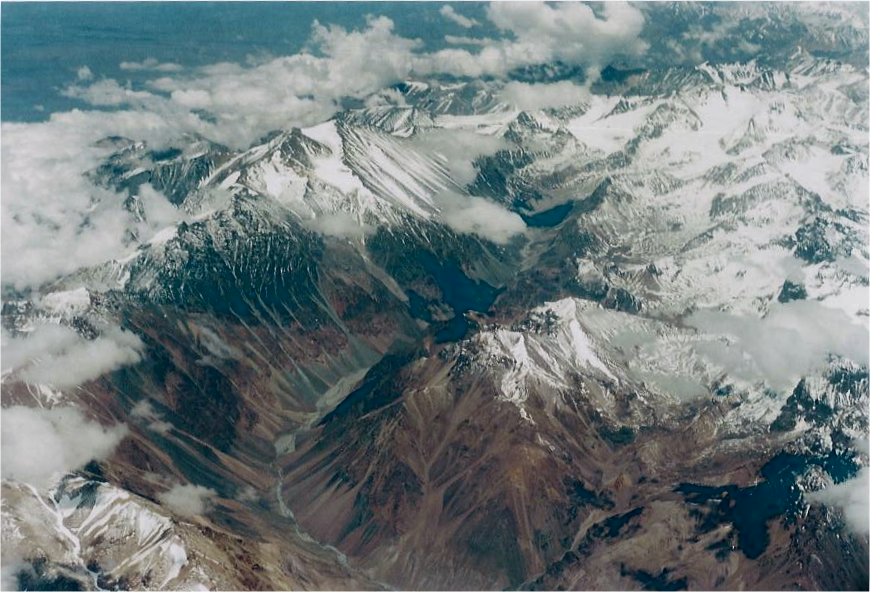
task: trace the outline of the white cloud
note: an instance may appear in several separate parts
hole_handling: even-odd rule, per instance
[[[163,434],[170,432],[174,427],[171,423],[161,420],[160,416],[155,410],[152,405],[148,400],[144,399],[136,403],[132,408],[130,412],[131,417],[146,423],[146,428],[153,431]]]
[[[482,197],[474,197],[462,195],[451,191],[445,191],[438,194],[434,199],[440,208],[441,213],[439,219],[455,231],[467,234],[474,234],[498,244],[506,244],[513,236],[526,232],[526,226],[521,217],[505,208]]]
[[[708,388],[692,376],[685,374],[663,373],[653,370],[643,370],[636,366],[632,368],[632,372],[654,389],[683,401],[692,400],[705,395],[709,392]]]
[[[3,372],[13,371],[27,365],[53,351],[76,343],[81,337],[75,332],[62,326],[54,324],[43,324],[25,336],[15,337],[4,329],[2,331],[2,356]]]
[[[72,330],[56,324],[42,324],[25,337],[12,337],[3,329],[3,371],[15,371],[15,377],[25,382],[37,384],[46,384],[63,389],[72,387],[94,379],[121,366],[138,362],[143,344],[135,334],[115,328],[107,328],[94,340],[87,340]]]
[[[507,54],[523,64],[538,64],[557,60],[586,67],[594,71],[603,67],[617,54],[627,55],[640,54],[648,47],[639,37],[644,23],[644,18],[639,9],[625,2],[604,3],[601,17],[591,7],[580,3],[562,3],[554,6],[535,2],[499,2],[490,4],[487,10],[488,17],[499,29],[512,32],[516,39],[507,50]]]
[[[135,418],[150,420],[157,419],[159,418],[148,399],[144,399],[137,402],[132,408],[130,412],[130,415]]]
[[[86,86],[72,85],[62,91],[65,96],[82,100],[94,106],[105,107],[115,106],[124,104],[137,107],[142,107],[151,105],[160,106],[164,103],[163,99],[148,91],[134,89],[129,86],[124,86],[112,79],[102,79]]]
[[[313,219],[304,221],[304,225],[309,228],[324,235],[345,239],[352,238],[361,238],[375,231],[375,227],[367,224],[359,223],[352,215],[345,213],[338,213],[319,216]]]
[[[432,153],[438,155],[446,165],[453,180],[461,186],[465,186],[473,181],[478,173],[473,163],[479,156],[490,156],[508,147],[507,141],[502,138],[474,133],[467,131],[436,128],[420,131],[410,140],[422,153]]]
[[[81,467],[92,460],[106,459],[128,432],[124,424],[106,428],[86,418],[76,407],[58,407],[50,409],[21,406],[11,406],[0,410],[2,421],[2,477],[29,483],[40,488],[49,486],[57,476]]]
[[[84,312],[88,309],[91,303],[91,295],[85,287],[81,287],[70,290],[55,291],[47,294],[37,302],[39,306],[49,312],[56,315],[71,315]]]
[[[166,507],[174,513],[187,518],[205,514],[213,506],[213,501],[217,494],[215,490],[201,486],[188,484],[184,485],[178,484],[158,496],[159,501]]]
[[[87,66],[81,66],[77,71],[77,80],[82,81],[87,81],[93,79],[94,75],[90,68]]]
[[[865,467],[860,470],[854,478],[836,484],[832,484],[823,490],[807,494],[805,499],[825,505],[840,508],[849,527],[857,534],[868,535],[869,531],[869,468]]]
[[[317,50],[317,54],[305,52],[269,60],[252,67],[228,63],[221,63],[202,68],[191,74],[164,77],[151,81],[151,87],[170,96],[166,111],[199,109],[211,113],[216,123],[199,123],[200,131],[215,140],[235,146],[247,145],[255,138],[273,129],[312,125],[327,119],[338,110],[338,100],[347,97],[362,97],[404,79],[412,69],[412,53],[421,43],[394,35],[392,21],[385,16],[369,19],[364,29],[349,31],[335,25],[314,24],[310,45]],[[125,95],[117,93],[116,97],[126,103]]]
[[[147,111],[84,112],[55,113],[46,123],[2,123],[2,174],[3,192],[0,246],[2,250],[2,282],[21,288],[38,285],[83,267],[96,265],[131,252],[132,248],[124,236],[127,229],[136,226],[132,215],[123,208],[124,195],[99,188],[84,175],[98,165],[113,149],[97,147],[94,143],[103,137],[115,135],[144,140],[150,145],[161,147],[192,127],[187,124]]]
[[[444,40],[451,45],[467,45],[484,47],[495,43],[497,41],[490,38],[477,38],[466,36],[445,35]]]
[[[140,62],[132,61],[126,61],[119,64],[120,69],[127,71],[145,71],[174,72],[180,71],[184,68],[178,64],[170,62],[161,63],[155,58],[150,57]]]
[[[189,216],[170,202],[165,195],[157,191],[149,184],[144,183],[138,188],[138,198],[142,201],[147,228],[146,235],[156,232],[170,225],[186,220]]]
[[[20,286],[34,285],[69,272],[78,267],[108,259],[122,248],[122,234],[127,218],[121,207],[122,198],[97,189],[82,177],[82,173],[96,162],[92,157],[96,154],[90,146],[91,140],[72,128],[67,128],[52,121],[38,124],[3,124],[2,145],[3,149],[2,176],[3,187],[2,232],[3,282]]]
[[[211,107],[212,102],[212,98],[210,93],[204,90],[180,89],[182,90],[173,90],[171,93],[172,100],[185,107],[191,109],[205,109]]]
[[[752,315],[737,315],[711,310],[700,310],[685,319],[685,323],[712,337],[696,344],[697,350],[734,376],[748,380],[762,380],[778,391],[788,390],[804,375],[823,366],[829,354],[841,355],[863,364],[868,362],[868,330],[854,323],[842,310],[829,308],[814,300],[802,300],[774,306],[763,319]]]
[[[520,82],[509,82],[501,89],[498,95],[499,99],[521,110],[529,111],[575,105],[589,99],[589,85],[579,85],[569,81],[559,81],[561,82],[531,84]]]
[[[408,78],[444,74],[475,77],[487,75],[502,77],[510,70],[527,65],[560,60],[598,70],[615,54],[643,52],[645,45],[638,38],[644,20],[639,10],[627,4],[611,3],[598,15],[587,5],[568,3],[554,6],[531,3],[491,3],[486,14],[501,29],[512,34],[512,39],[480,40],[481,49],[473,53],[461,48],[448,48],[433,52],[420,52],[422,41],[395,35],[393,21],[385,17],[369,17],[365,27],[349,31],[336,25],[314,24],[308,50],[248,66],[222,62],[189,72],[169,73],[148,83],[153,92],[135,90],[104,79],[87,86],[71,86],[66,93],[99,106],[129,106],[168,115],[178,124],[222,143],[241,148],[271,130],[312,125],[327,119],[338,110],[340,100],[347,97],[360,98]],[[128,69],[159,68],[160,63],[123,63]],[[204,119],[191,113],[195,109],[209,114],[212,119]]]
[[[456,12],[452,6],[447,4],[442,6],[440,10],[440,14],[447,19],[455,23],[464,28],[469,29],[479,24],[479,21],[467,17]]]
[[[500,39],[483,47],[479,52],[472,53],[462,49],[448,49],[413,56],[414,73],[419,74],[442,73],[471,77],[490,75],[501,77],[516,68],[559,61],[583,67],[591,77],[596,77],[604,66],[618,55],[629,56],[643,53],[649,46],[639,38],[645,20],[639,9],[627,3],[619,2],[605,3],[599,14],[586,4],[570,2],[553,5],[536,2],[495,2],[488,5],[487,17],[499,29],[512,35],[512,39]]]
[[[393,106],[408,106],[405,96],[398,90],[390,88],[378,92],[367,97],[364,102],[365,106],[369,108]]]

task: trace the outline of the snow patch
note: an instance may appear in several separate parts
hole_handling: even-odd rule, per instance
[[[312,160],[315,173],[319,179],[347,194],[355,193],[363,188],[362,183],[347,165],[343,161],[343,141],[337,130],[336,124],[333,120],[302,130],[303,134],[330,149],[330,155],[315,156]]]

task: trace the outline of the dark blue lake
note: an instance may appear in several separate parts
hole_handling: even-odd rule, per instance
[[[455,264],[441,262],[433,254],[420,250],[417,254],[418,262],[433,279],[440,289],[443,303],[451,307],[455,315],[447,322],[439,324],[435,336],[436,342],[442,343],[459,340],[465,336],[471,324],[464,314],[471,310],[483,313],[488,311],[500,291],[485,282],[471,279]],[[432,321],[427,301],[413,291],[407,291],[410,298],[410,309],[413,315],[427,321]]]
[[[683,483],[675,490],[683,495],[688,503],[705,507],[700,520],[702,532],[709,532],[722,523],[731,523],[735,529],[739,547],[746,557],[753,559],[761,555],[769,543],[768,524],[770,520],[795,510],[802,496],[796,484],[797,478],[804,473],[809,466],[819,466],[829,474],[836,483],[853,477],[858,468],[852,457],[833,454],[825,456],[811,457],[780,452],[761,468],[760,473],[763,480],[753,486],[745,487],[730,485],[715,487],[689,483]]]
[[[528,227],[543,228],[548,228],[557,226],[569,215],[574,205],[574,201],[569,201],[553,207],[542,212],[529,215],[521,214],[521,217]]]

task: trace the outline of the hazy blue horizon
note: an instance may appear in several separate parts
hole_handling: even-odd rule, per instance
[[[244,63],[248,60],[295,54],[307,43],[314,20],[349,28],[361,26],[368,15],[387,15],[395,21],[395,32],[406,37],[421,38],[428,50],[443,45],[443,35],[461,33],[456,26],[438,15],[441,2],[303,2],[297,3],[263,2],[23,2],[2,4],[2,64],[0,68],[0,115],[3,121],[43,121],[53,112],[89,107],[84,102],[62,96],[61,90],[76,80],[76,71],[87,65],[98,79],[104,77],[130,82],[137,87],[158,76],[155,72],[122,70],[119,65],[124,61],[139,62],[149,58],[164,62],[175,62],[188,69],[224,61]],[[456,11],[474,17],[484,10],[484,3],[456,3]]]

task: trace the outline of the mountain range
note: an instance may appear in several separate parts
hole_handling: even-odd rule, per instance
[[[4,287],[2,319],[5,339],[68,346],[41,360],[9,345],[3,367],[4,456],[15,425],[50,423],[63,412],[84,413],[113,450],[39,482],[4,470],[2,490],[4,588],[85,590],[150,589],[353,589],[668,590],[865,589],[868,584],[868,536],[848,516],[859,492],[836,498],[829,493],[867,477],[869,252],[867,65],[814,48],[776,47],[770,59],[711,58],[696,65],[608,65],[581,97],[527,108],[503,80],[435,77],[400,81],[314,125],[272,131],[242,150],[190,132],[163,148],[119,135],[94,140],[101,163],[85,175],[93,185],[117,195],[130,218],[128,254],[72,271],[39,287]],[[560,85],[558,67],[521,75],[525,85]],[[866,40],[839,32],[826,46],[848,56]],[[158,198],[174,213],[156,230]],[[699,5],[676,5],[663,14],[670,19]],[[103,370],[105,350],[116,359]]]

